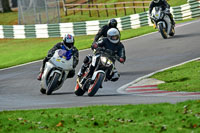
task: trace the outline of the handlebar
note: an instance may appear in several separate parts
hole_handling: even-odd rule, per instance
[[[97,47],[99,48],[95,49],[97,54],[100,53],[98,54],[103,54],[109,56],[107,57],[111,58],[115,60],[119,60],[120,57],[113,52],[113,51],[109,49],[105,49],[103,46],[103,48],[101,47]]]

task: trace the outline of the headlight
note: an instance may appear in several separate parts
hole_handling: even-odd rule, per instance
[[[114,63],[109,59],[106,57],[101,57],[101,62],[104,66],[108,67]]]
[[[159,14],[157,12],[155,15],[156,20],[157,19],[159,19]]]

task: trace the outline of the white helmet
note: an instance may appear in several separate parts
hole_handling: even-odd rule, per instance
[[[109,29],[107,33],[107,38],[108,36],[109,41],[115,44],[119,43],[120,39],[120,35],[119,31],[115,28],[110,28],[112,29]]]
[[[153,0],[154,3],[157,3],[161,0]]]
[[[66,47],[71,48],[74,44],[74,37],[70,34],[65,34],[63,38],[63,42],[65,46],[68,46]]]

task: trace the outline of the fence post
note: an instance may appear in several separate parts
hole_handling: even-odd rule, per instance
[[[109,16],[107,6],[105,3],[106,12],[107,18]]]
[[[123,3],[124,8],[124,12],[126,16],[126,12],[125,3]]]
[[[74,15],[77,14],[75,12],[75,8],[73,11]]]
[[[114,3],[115,11],[116,16],[118,16],[116,7],[116,3],[115,5]]]
[[[98,6],[99,5],[96,5],[98,17],[100,17]]]
[[[89,6],[89,15],[91,18],[92,14],[91,16],[90,4],[89,4],[88,8]]]
[[[60,5],[59,0],[56,0],[56,5],[59,18],[58,22],[59,20],[59,24],[61,22],[60,19]]]
[[[65,8],[65,0],[63,0],[63,7],[65,15],[66,17],[67,15],[67,5]]]
[[[80,5],[81,9],[81,15],[83,15],[82,4]]]
[[[143,1],[143,9],[145,13],[145,7],[144,0]]]
[[[45,0],[45,11],[46,11],[47,23],[49,23],[49,19],[48,10],[48,6],[47,8],[48,4],[47,6],[47,1]]]
[[[134,14],[136,14],[136,12],[134,0],[133,1],[133,6]]]

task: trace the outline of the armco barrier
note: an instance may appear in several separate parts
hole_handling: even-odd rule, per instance
[[[107,24],[108,20],[97,20],[95,21],[91,21],[79,22],[69,23],[49,24],[24,25],[15,25],[11,26],[5,25],[0,25],[0,38],[41,38],[58,37],[62,37],[64,33],[68,33],[72,34],[76,36],[83,35],[92,35],[96,34],[100,27],[101,27],[106,24]],[[149,17],[148,12],[143,12],[145,13],[135,14],[119,18],[116,18],[118,22],[118,26],[119,30],[132,29],[136,29],[142,26],[151,25],[152,25],[150,20]],[[188,3],[181,6],[173,7],[172,6],[171,11],[173,15],[175,20],[182,20],[190,18],[199,17],[200,15],[200,1],[196,0],[188,0]]]

